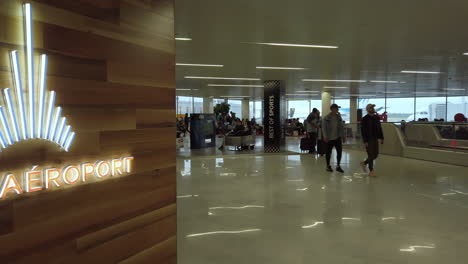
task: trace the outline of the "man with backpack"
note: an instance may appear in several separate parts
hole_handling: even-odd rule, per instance
[[[361,132],[368,156],[368,157],[365,161],[361,162],[361,166],[364,172],[367,172],[366,166],[368,165],[369,169],[369,176],[372,177],[376,176],[374,169],[374,160],[378,157],[379,151],[379,144],[383,144],[384,138],[380,120],[380,118],[376,115],[375,106],[374,104],[368,104],[366,107],[367,115],[361,119]]]
[[[323,118],[322,124],[323,140],[326,144],[327,149],[326,152],[326,158],[327,166],[326,170],[329,172],[334,172],[330,164],[331,156],[333,147],[335,147],[337,154],[337,162],[336,171],[343,173],[344,172],[340,165],[341,160],[342,156],[342,144],[345,140],[344,133],[344,126],[342,118],[338,111],[340,107],[336,104],[332,104],[330,108],[331,112]]]

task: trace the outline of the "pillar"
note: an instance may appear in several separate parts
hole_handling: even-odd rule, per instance
[[[242,115],[241,119],[245,119],[250,120],[249,116],[250,114],[249,99],[243,99],[241,104],[242,110]]]
[[[329,114],[330,112],[331,100],[331,96],[330,92],[326,91],[323,91],[321,95],[322,107],[322,111],[321,111],[322,116],[325,116]]]
[[[270,153],[281,152],[285,151],[285,137],[284,128],[286,116],[287,114],[285,92],[285,85],[284,81],[276,80],[269,80],[264,82],[264,153]]]
[[[358,125],[357,127],[358,117],[357,113],[358,107],[358,97],[354,96],[350,97],[350,121],[351,125],[350,126],[352,130],[353,136],[357,135],[357,133]]]
[[[203,97],[203,113],[206,114],[210,114],[214,113],[214,106],[213,101],[214,101],[212,97]]]

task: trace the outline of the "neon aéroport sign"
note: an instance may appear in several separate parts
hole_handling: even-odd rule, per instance
[[[59,146],[63,151],[68,152],[75,139],[75,133],[69,124],[66,117],[62,116],[62,108],[55,105],[56,93],[53,91],[47,92],[46,84],[48,59],[46,54],[40,55],[40,67],[38,73],[38,80],[36,80],[32,10],[31,4],[23,3],[25,40],[26,74],[26,85],[23,85],[23,79],[19,59],[18,49],[10,52],[11,71],[14,89],[6,88],[2,90],[3,102],[0,108],[0,151],[5,150],[10,146],[22,141],[35,140],[43,140]],[[70,165],[60,169],[56,168],[42,168],[35,166],[19,175],[4,173],[0,188],[0,199],[5,198],[9,193],[14,194],[28,193],[91,181],[91,177],[98,179],[103,179],[113,176],[118,176],[131,173],[133,157],[124,157],[119,159],[103,160],[92,163],[84,163],[76,165]],[[22,179],[22,185],[18,179]]]
[[[113,176],[121,176],[132,172],[132,163],[133,157],[125,157],[118,159],[114,159],[107,161],[98,161],[94,163],[84,163],[77,165],[69,165],[61,169],[55,168],[40,169],[39,166],[33,166],[31,170],[25,171],[23,173],[22,184],[20,184],[16,175],[9,173],[4,175],[0,190],[0,199],[5,198],[8,193],[14,193],[19,194],[28,193],[61,187],[65,185],[72,185],[86,182],[92,180],[91,177],[94,177],[98,179],[104,179]]]

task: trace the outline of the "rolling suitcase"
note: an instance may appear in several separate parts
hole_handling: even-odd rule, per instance
[[[302,152],[306,151],[310,151],[312,148],[312,140],[310,138],[306,137],[307,138],[302,138],[300,142],[300,148]]]

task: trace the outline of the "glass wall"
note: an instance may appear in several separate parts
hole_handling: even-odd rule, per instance
[[[303,122],[307,117],[310,113],[310,100],[292,100],[288,101],[288,119],[292,119],[299,118],[300,122]]]
[[[199,97],[193,97],[193,113],[203,113],[203,98]]]
[[[347,123],[351,122],[350,121],[350,100],[348,99],[337,99],[332,101],[334,103],[341,107],[340,110],[339,110],[343,120]]]
[[[415,101],[413,97],[405,98],[387,98],[386,109],[388,117],[388,122],[400,122],[403,120],[409,122],[414,120],[414,101]]]
[[[230,111],[234,113],[235,113],[237,118],[241,118],[242,116],[242,100],[228,100],[228,104],[230,104]]]
[[[263,101],[255,101],[254,104],[254,114],[253,116],[258,124],[262,124],[263,122],[263,114],[264,116],[263,109]]]
[[[189,114],[193,113],[193,102],[192,97],[181,96],[177,96],[176,98],[177,110],[177,114]]]
[[[455,121],[454,118],[455,115],[460,113],[465,115],[466,118],[468,115],[468,96],[457,96],[455,97],[448,97],[447,100],[448,101],[447,106],[447,121]]]

